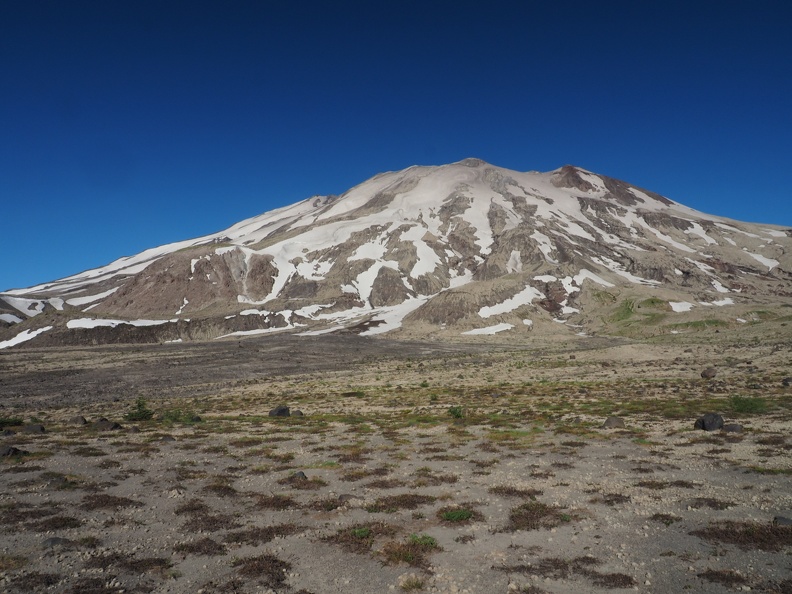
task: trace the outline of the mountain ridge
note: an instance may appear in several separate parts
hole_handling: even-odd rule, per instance
[[[702,213],[651,191],[570,165],[545,173],[510,171],[471,157],[445,166],[419,166],[378,174],[339,195],[317,196],[243,220],[220,232],[160,246],[63,279],[0,294],[0,345],[80,342],[93,333],[97,342],[113,341],[109,328],[127,341],[193,340],[281,331],[308,333],[354,331],[369,335],[390,332],[428,336],[473,333],[522,334],[538,330],[573,334],[608,330],[602,319],[608,308],[596,304],[592,294],[605,291],[618,301],[626,291],[688,306],[666,306],[667,313],[682,314],[694,308],[751,305],[755,302],[786,305],[792,292],[792,228],[746,223]],[[39,334],[21,336],[20,330]]]

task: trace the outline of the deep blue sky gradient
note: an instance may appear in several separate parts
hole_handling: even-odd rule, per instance
[[[22,287],[73,274],[161,244],[218,231],[242,219],[318,194],[340,193],[375,174],[416,164],[442,164],[473,156],[515,170],[549,170],[570,163],[653,190],[702,211],[743,220],[792,226],[792,34],[792,6],[789,2],[639,1],[470,2],[465,0],[335,1],[40,1],[0,1],[0,289]]]

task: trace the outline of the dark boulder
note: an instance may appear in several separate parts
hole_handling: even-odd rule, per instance
[[[695,421],[694,429],[709,431],[713,431],[722,429],[724,425],[724,421],[722,416],[716,413],[707,413]]]
[[[58,547],[69,548],[74,545],[74,541],[66,538],[58,537],[51,537],[43,541],[41,546],[45,549],[49,549]]]
[[[716,370],[712,367],[708,367],[701,372],[701,377],[704,379],[711,379],[715,378],[717,374]]]
[[[85,425],[88,423],[85,417],[80,415],[72,417],[67,421],[71,424],[80,425]]]
[[[625,424],[623,419],[619,417],[608,417],[602,425],[601,428],[624,428]]]
[[[281,405],[274,408],[269,411],[269,417],[290,417],[290,410],[287,406]]]
[[[787,377],[782,380],[782,384],[784,387],[788,387],[792,386],[792,377]]]
[[[300,416],[298,417],[304,416],[304,414],[301,410],[297,409],[293,410],[295,411],[291,411],[291,416]]]
[[[5,445],[7,446],[0,446],[0,457],[4,457],[19,456],[24,455],[29,453],[12,446]]]
[[[91,428],[98,431],[106,431],[119,430],[123,428],[119,423],[111,421],[105,418],[101,418],[95,422],[91,424]]]
[[[20,432],[26,434],[42,434],[46,432],[46,430],[44,426],[40,424],[30,424],[23,426],[20,430]]]
[[[773,524],[777,525],[781,525],[788,526],[792,525],[792,518],[788,518],[783,516],[775,516],[773,520]]]

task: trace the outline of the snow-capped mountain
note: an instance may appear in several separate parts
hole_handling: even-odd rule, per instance
[[[792,228],[743,223],[701,213],[655,193],[571,165],[546,173],[509,171],[473,158],[438,167],[417,166],[376,176],[340,195],[316,197],[248,219],[216,234],[154,248],[95,269],[46,284],[0,294],[0,347],[91,342],[193,340],[281,331],[312,335],[331,332],[443,337],[485,334],[516,337],[539,330],[571,334],[607,331],[614,312],[643,303],[661,316],[656,331],[665,331],[697,312],[706,317],[716,310],[738,323],[741,315],[762,303],[792,304]]]

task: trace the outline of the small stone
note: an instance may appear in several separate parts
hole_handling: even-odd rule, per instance
[[[722,427],[722,431],[730,433],[743,433],[743,426],[739,424],[726,424]]]
[[[301,417],[305,415],[304,414],[301,410],[297,409],[293,410],[295,411],[291,411],[291,416],[297,416]]]
[[[701,372],[701,377],[704,379],[711,379],[715,378],[717,374],[716,369],[712,367],[708,367]]]
[[[298,471],[294,473],[289,477],[293,480],[307,480],[307,475],[302,471]]]
[[[72,417],[68,420],[69,425],[70,424],[81,425],[85,425],[88,423],[85,417],[80,415]]]
[[[792,377],[787,377],[782,380],[782,386],[787,387],[788,387],[792,386]]]
[[[608,417],[605,421],[601,427],[604,428],[625,428],[625,424],[623,419],[619,417]]]
[[[28,424],[30,425],[23,426],[20,430],[21,433],[28,434],[42,434],[46,432],[46,430],[43,425],[39,424]]]

